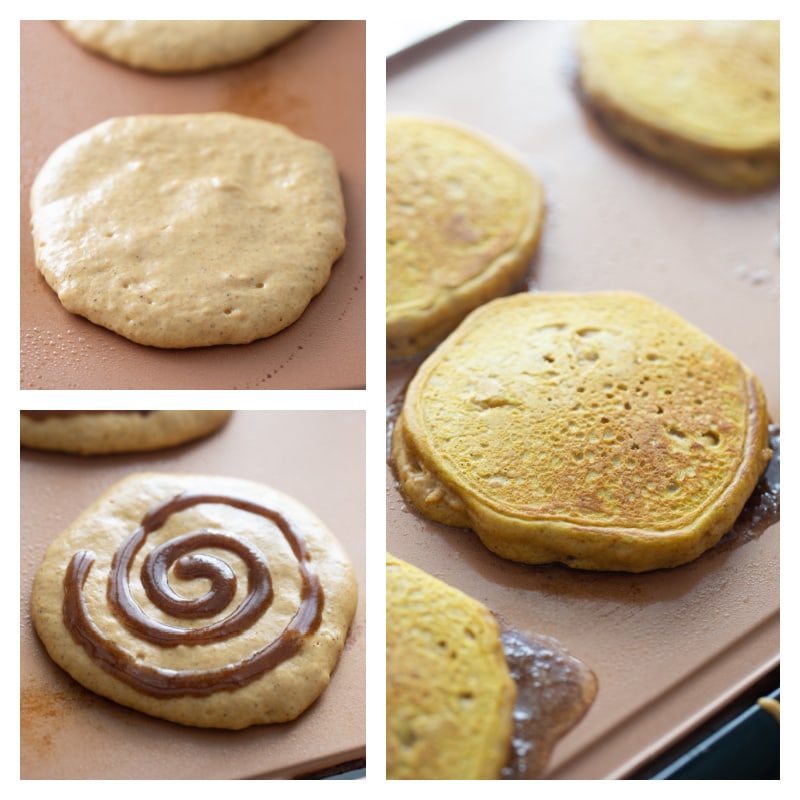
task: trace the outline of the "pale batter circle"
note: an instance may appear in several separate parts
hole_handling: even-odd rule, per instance
[[[356,609],[358,591],[351,563],[333,534],[307,507],[281,492],[253,481],[230,477],[141,472],[127,477],[105,492],[51,543],[35,576],[30,608],[35,629],[53,661],[89,690],[149,715],[189,726],[234,729],[296,719],[326,690],[341,653]]]
[[[232,414],[228,410],[160,410],[46,411],[20,411],[20,444],[33,449],[84,455],[100,455],[117,453],[149,451],[178,445],[206,436],[224,425]]]
[[[192,72],[234,64],[253,58],[284,41],[309,25],[313,21],[285,20],[63,20],[59,24],[74,40],[89,50],[131,67],[156,72]]]
[[[322,144],[300,137],[281,125],[230,113],[143,115],[110,119],[66,141],[50,156],[35,180],[30,196],[36,264],[66,309],[142,345],[172,348],[248,343],[274,334],[294,323],[327,282],[333,265],[345,248],[345,210],[335,158]]]

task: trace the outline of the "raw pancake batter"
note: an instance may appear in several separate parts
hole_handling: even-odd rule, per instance
[[[51,155],[36,178],[30,195],[36,264],[65,308],[140,344],[166,348],[182,348],[226,344],[244,344],[276,333],[294,322],[329,279],[331,268],[345,248],[345,213],[336,162],[324,145],[299,137],[281,125],[229,113],[146,115],[110,119],[64,143]]]
[[[295,719],[325,690],[344,645],[357,603],[357,587],[350,561],[330,531],[303,504],[269,487],[238,478],[176,474],[143,473],[130,476],[112,486],[49,546],[33,584],[31,611],[35,628],[52,659],[87,689],[146,714],[190,726],[234,729]]]
[[[157,72],[191,72],[233,64],[252,58],[277,45],[309,25],[312,21],[276,20],[69,20],[60,22],[65,31],[87,49],[132,67]]]
[[[35,449],[86,455],[148,451],[178,445],[207,435],[224,425],[231,415],[231,411],[215,410],[80,411],[40,411],[20,411],[20,437],[21,445]]]

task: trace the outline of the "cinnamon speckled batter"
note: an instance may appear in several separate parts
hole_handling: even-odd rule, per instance
[[[230,477],[163,473],[138,473],[116,483],[52,542],[37,572],[31,596],[31,614],[37,632],[52,659],[85,688],[131,708],[188,726],[234,729],[295,719],[324,691],[343,648],[357,603],[357,587],[350,561],[330,531],[303,505],[278,491],[254,482]]]
[[[243,61],[256,56],[287,39],[311,24],[311,21],[295,20],[63,20],[59,22],[67,33],[85,48],[131,67],[157,72],[188,72],[214,68]]]
[[[248,343],[274,334],[292,324],[327,283],[332,265],[344,251],[345,212],[336,164],[331,153],[321,144],[301,138],[283,126],[230,113],[143,115],[110,119],[67,141],[52,154],[36,178],[31,193],[32,227],[37,265],[65,308],[140,344],[168,348]]]

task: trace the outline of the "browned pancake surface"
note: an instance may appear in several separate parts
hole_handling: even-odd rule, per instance
[[[472,314],[424,363],[410,386],[394,435],[394,458],[404,490],[423,513],[441,522],[473,528],[489,548],[508,558],[533,563],[557,561],[584,568],[638,571],[685,563],[717,542],[734,521],[769,460],[766,406],[761,387],[749,369],[703,333],[664,307],[633,293],[521,294],[495,301]]]

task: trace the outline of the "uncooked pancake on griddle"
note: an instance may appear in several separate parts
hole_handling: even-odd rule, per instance
[[[277,333],[295,322],[327,283],[333,265],[345,249],[345,211],[338,170],[332,153],[322,144],[299,136],[282,125],[227,112],[188,114],[148,114],[108,119],[61,144],[43,165],[31,189],[31,219],[36,265],[65,308],[140,344],[165,348],[185,348],[248,343]]]
[[[104,411],[82,410],[20,411],[20,442],[22,446],[42,450],[88,455],[149,451],[174,446],[208,435],[226,423],[232,412],[223,410],[110,410]]]
[[[76,41],[87,49],[130,67],[161,73],[193,72],[235,64],[254,57],[277,45],[310,25],[312,21],[278,20],[61,20],[60,25]]]
[[[325,691],[342,650],[357,604],[357,584],[347,554],[322,521],[298,501],[264,484],[233,477],[168,473],[135,473],[112,486],[51,543],[35,575],[30,612],[38,635],[54,662],[88,690],[151,716],[194,727],[232,729],[294,720]]]

